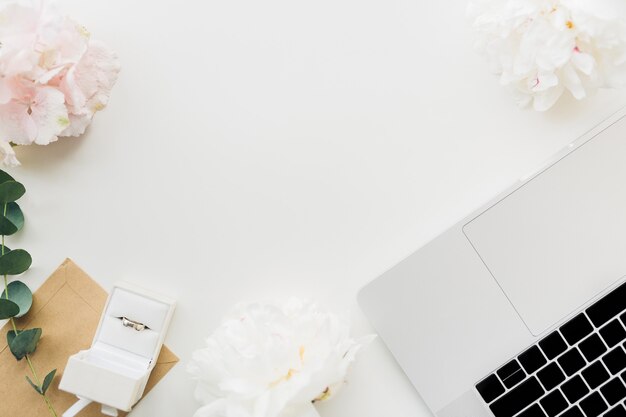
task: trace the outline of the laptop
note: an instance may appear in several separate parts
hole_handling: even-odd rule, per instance
[[[438,417],[626,417],[626,220],[626,110],[621,110],[564,149],[536,173],[524,178],[363,288],[358,295],[360,305],[434,415]]]

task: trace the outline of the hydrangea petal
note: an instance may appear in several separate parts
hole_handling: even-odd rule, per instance
[[[20,162],[18,160],[14,150],[10,143],[4,141],[0,141],[0,155],[2,158],[2,163],[6,166],[12,167],[19,166]]]
[[[14,100],[8,103],[0,106],[0,142],[11,142],[19,144],[30,144],[36,138],[38,129],[36,124],[28,113],[28,105]]]
[[[11,80],[5,77],[0,77],[0,105],[5,104],[12,100],[13,96],[11,86]]]
[[[68,127],[70,123],[63,93],[56,89],[51,87],[43,87],[38,89],[31,107],[31,116],[37,127],[37,135],[34,142],[40,145],[45,145],[57,140],[59,134]]]
[[[88,113],[79,115],[74,114],[70,113],[68,116],[69,120],[69,125],[58,136],[65,137],[77,137],[83,134],[86,130],[86,129],[90,124],[93,118],[93,114]]]
[[[87,111],[94,113],[102,109],[107,105],[111,89],[116,82],[120,67],[117,55],[100,42],[92,41],[84,55],[74,68],[70,70],[61,85],[61,89],[66,93],[71,112],[77,114]]]

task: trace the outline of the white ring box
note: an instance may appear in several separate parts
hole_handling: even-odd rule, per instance
[[[110,294],[91,346],[88,350],[84,350],[72,355],[69,359],[59,386],[61,390],[74,394],[79,398],[78,402],[65,413],[62,417],[73,417],[91,402],[101,403],[103,415],[117,416],[117,410],[130,411],[142,396],[151,372],[155,365],[174,311],[175,303],[172,299],[141,289],[126,283],[117,283]],[[145,325],[145,329],[139,330],[124,325],[122,318]]]

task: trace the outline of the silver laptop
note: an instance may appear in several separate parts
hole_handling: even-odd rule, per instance
[[[520,180],[509,189],[417,251],[364,288],[359,295],[360,304],[434,415],[438,417],[626,417],[626,285],[623,278],[626,272],[626,111],[622,110],[567,147],[536,174]]]

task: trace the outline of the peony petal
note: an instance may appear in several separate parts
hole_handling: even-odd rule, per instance
[[[586,14],[589,14],[600,19],[609,20],[616,18],[622,18],[626,17],[626,3],[621,0],[561,0],[561,2],[569,8],[580,11]]]
[[[548,72],[538,74],[534,80],[529,80],[529,83],[533,83],[528,86],[531,91],[536,92],[540,92],[548,90],[558,85],[559,81],[558,76],[554,73]]]
[[[586,97],[587,95],[581,79],[578,74],[575,70],[570,64],[564,67],[562,72],[563,76],[563,82],[565,86],[578,101]]]
[[[194,413],[193,417],[252,417],[252,414],[243,406],[235,402],[224,399],[220,399],[210,404],[203,406]]]
[[[587,75],[591,75],[595,68],[595,61],[593,57],[587,53],[583,53],[579,52],[574,54],[572,58],[572,62],[576,68]]]
[[[556,86],[551,88],[544,91],[539,92],[534,95],[533,104],[534,110],[539,111],[545,111],[551,108],[556,102],[562,94],[564,89],[561,83]]]

